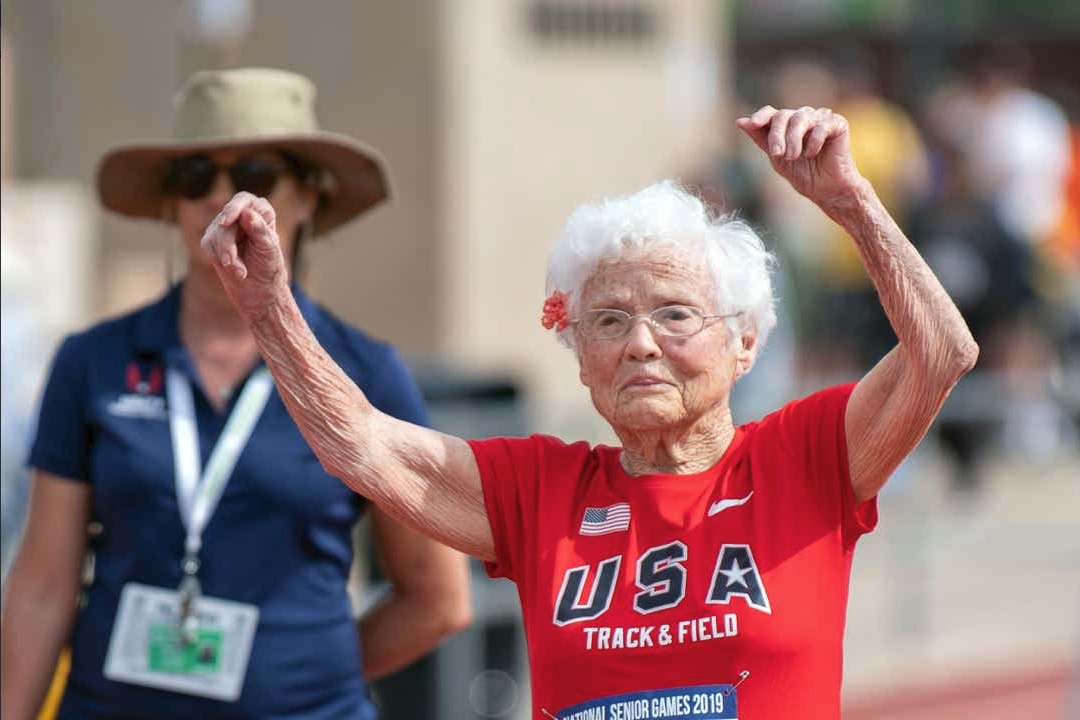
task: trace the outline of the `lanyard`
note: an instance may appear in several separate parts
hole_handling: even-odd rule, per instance
[[[202,544],[202,533],[213,514],[244,448],[273,390],[273,380],[268,369],[262,366],[247,381],[211,454],[205,468],[200,468],[199,441],[190,383],[184,373],[169,367],[167,376],[168,402],[168,423],[173,436],[173,460],[176,472],[176,498],[187,533],[184,548],[187,555],[198,555]]]
[[[169,368],[167,374],[168,409],[173,448],[176,489],[181,517],[186,530],[185,555],[182,564],[184,575],[179,590],[179,609],[182,638],[185,643],[193,642],[197,631],[197,621],[194,613],[195,603],[202,592],[197,576],[202,533],[209,521],[240,456],[269,398],[274,380],[266,367],[260,367],[248,380],[204,468],[200,468],[200,456],[192,390],[188,378],[175,368]]]
[[[201,469],[197,430],[191,386],[186,376],[174,368],[169,368],[167,375],[168,407],[173,447],[176,489],[181,516],[186,529],[185,551],[188,556],[196,556],[201,548],[201,536],[212,515],[237,462],[269,398],[273,385],[272,377],[266,367],[257,369],[247,382],[209,458],[205,469]]]

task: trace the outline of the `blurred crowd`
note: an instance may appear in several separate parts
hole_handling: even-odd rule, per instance
[[[873,52],[853,46],[830,50],[818,59],[804,52],[746,76],[752,80],[740,83],[740,115],[766,102],[778,106],[830,106],[848,118],[855,161],[958,304],[982,348],[977,372],[963,381],[947,404],[936,429],[936,439],[951,461],[954,490],[976,490],[980,463],[991,448],[1028,461],[1046,460],[1076,448],[1080,411],[1080,98],[1067,84],[1045,93],[1033,84],[1033,60],[1025,46],[998,42],[968,53],[923,80],[914,101],[886,95]],[[896,342],[852,243],[838,228],[769,173],[748,143],[733,147],[695,177],[695,185],[722,209],[735,209],[764,230],[778,256],[778,281],[786,326],[765,353],[758,372],[735,391],[744,416],[751,418],[825,379],[851,378],[881,358]]]

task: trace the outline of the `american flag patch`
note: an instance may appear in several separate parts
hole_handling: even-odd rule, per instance
[[[630,508],[628,503],[623,502],[600,508],[586,507],[579,531],[581,535],[599,535],[628,530],[630,518]]]

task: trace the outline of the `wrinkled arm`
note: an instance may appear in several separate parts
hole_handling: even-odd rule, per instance
[[[463,440],[393,418],[376,409],[319,344],[304,319],[284,281],[259,313],[248,316],[251,328],[284,403],[324,468],[402,523],[438,541],[483,560],[494,560],[493,540],[486,512],[478,467],[469,445]]]
[[[26,527],[20,548],[7,582],[0,639],[1,715],[6,720],[29,720],[36,716],[51,681],[60,651],[68,640],[74,619],[83,566],[87,549],[87,524],[90,516],[91,490],[88,484],[39,471],[34,476]]]
[[[737,119],[737,126],[768,155],[773,169],[847,231],[854,241],[900,343],[858,383],[848,403],[845,419],[850,474],[856,500],[861,502],[874,496],[906,455],[920,442],[956,381],[973,367],[979,350],[959,312],[930,269],[887,212],[868,181],[859,174],[850,151],[848,122],[828,108],[777,109],[766,105],[748,117]]]
[[[822,207],[854,240],[899,342],[858,384],[850,399],[845,420],[851,479],[857,502],[875,496],[894,470],[922,439],[955,383],[974,366],[979,350],[960,313],[924,260],[889,215],[868,182],[862,181],[848,194]]]
[[[401,669],[431,650],[446,637],[467,627],[472,622],[468,563],[461,554],[403,526],[378,509],[371,510],[372,535],[382,571],[390,583],[390,593],[361,618],[359,625],[365,676],[369,681]]]

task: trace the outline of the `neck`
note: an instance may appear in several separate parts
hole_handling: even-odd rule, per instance
[[[735,430],[728,405],[724,402],[691,424],[657,430],[616,430],[623,447],[621,461],[624,468],[630,475],[637,476],[651,474],[690,474],[704,471],[716,464],[730,445],[734,437]]]
[[[238,384],[258,361],[259,350],[254,336],[245,320],[237,313],[214,271],[209,268],[193,267],[185,279],[181,292],[181,302],[179,326],[180,339],[192,358],[203,389],[209,401],[219,412],[224,410]]]
[[[206,337],[240,340],[244,338],[253,338],[247,323],[237,311],[213,269],[193,266],[185,278],[181,291],[180,315],[179,326],[182,340]]]

